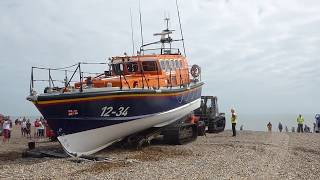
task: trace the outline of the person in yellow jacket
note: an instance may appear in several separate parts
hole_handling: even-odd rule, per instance
[[[237,119],[237,115],[234,108],[232,108],[231,111],[231,118],[232,128],[233,136],[236,136],[236,129]]]
[[[303,133],[303,130],[304,118],[300,113],[297,119],[298,127],[297,132],[300,133],[300,132]]]

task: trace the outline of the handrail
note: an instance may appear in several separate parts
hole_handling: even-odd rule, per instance
[[[66,92],[65,90],[69,87],[71,82],[78,82],[78,81],[74,80],[77,72],[79,73],[79,83],[80,83],[79,91],[83,93],[84,83],[84,78],[87,77],[83,74],[95,74],[95,77],[99,77],[99,75],[103,75],[105,73],[98,73],[82,72],[82,68],[81,65],[92,64],[97,64],[95,65],[104,64],[111,64],[109,63],[89,63],[79,62],[76,67],[74,64],[72,65],[60,68],[33,67],[31,68],[30,91],[30,95],[33,95],[35,92],[35,82],[48,82],[49,88],[56,88],[56,82],[63,83],[65,84],[58,89],[63,89],[62,93]],[[190,78],[189,67],[181,68],[170,69],[170,72],[166,71],[167,76],[163,77],[160,76],[160,72],[164,71],[157,63],[156,70],[156,76],[154,73],[152,77],[146,77],[145,73],[146,73],[143,69],[142,63],[138,63],[140,68],[140,73],[134,75],[141,75],[142,86],[143,90],[146,84],[149,90],[151,88],[149,83],[153,81],[153,88],[160,89],[163,82],[163,80],[168,80],[167,84],[167,88],[171,88],[174,86],[183,86],[187,85],[190,86],[190,83],[193,82]],[[49,75],[47,80],[45,79],[35,79],[34,74],[36,69],[43,70],[47,70]],[[119,75],[120,85],[120,89],[122,89],[124,84],[123,79],[130,90],[132,88],[129,82],[126,77],[128,75],[123,72]],[[53,71],[65,71],[65,76],[63,80],[58,79],[53,77]],[[71,78],[68,78],[68,72],[72,72]],[[74,71],[69,69],[75,67]],[[139,62],[140,57],[138,55],[138,60]],[[186,69],[189,72],[185,72]],[[130,75],[132,74],[127,74]]]
[[[165,50],[170,50],[170,52],[173,52],[175,49],[176,53],[168,53],[171,54],[179,54],[180,56],[181,53],[179,48],[149,48],[147,49],[142,49],[143,52],[151,51],[160,50],[160,54],[167,54],[163,52],[165,52]]]
[[[78,65],[78,64],[79,63],[68,66],[59,68],[51,68],[39,67],[33,66],[32,68],[36,69],[40,69],[49,70],[49,69],[54,70],[59,70],[68,69],[72,67],[74,67]]]
[[[53,80],[40,79],[36,79],[38,80],[34,80],[34,82],[50,82],[48,81],[58,82],[65,83],[65,81],[61,80],[51,79]],[[78,82],[76,81],[69,81],[72,82]]]
[[[72,81],[77,71],[79,71],[80,85],[80,92],[84,91],[83,90],[83,80],[84,74],[92,74],[99,75],[102,73],[83,72],[81,70],[81,64],[106,64],[108,63],[104,63],[98,62],[100,63],[95,63],[79,62],[79,63],[68,66],[56,68],[52,68],[42,67],[32,66],[31,69],[30,91],[31,96],[34,91],[34,82],[48,82],[49,87],[55,87],[55,83],[53,82],[64,82],[64,88],[67,88],[70,84],[70,82],[74,82],[76,81]],[[34,79],[34,70],[36,69],[43,70],[47,70],[48,72],[48,80],[38,79]],[[52,71],[61,71],[65,72],[65,77],[64,81],[62,80],[57,80],[52,78]],[[68,72],[72,72],[73,73],[70,79],[68,80],[67,74]],[[68,69],[72,68],[75,67],[77,68],[73,71]]]
[[[49,70],[50,69],[52,71],[59,71],[68,72],[72,72],[72,73],[75,71],[67,70],[59,69],[49,68],[37,67],[33,67],[33,69],[45,70]],[[95,75],[100,74],[102,73],[94,72],[87,72],[83,71],[82,73],[89,74],[97,74]],[[83,64],[82,62],[81,64]]]

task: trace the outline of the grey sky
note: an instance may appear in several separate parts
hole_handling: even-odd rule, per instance
[[[320,74],[319,52],[320,42],[320,2],[316,0],[240,0],[180,0],[180,7],[182,18],[182,24],[186,41],[187,55],[191,63],[200,65],[202,69],[202,77],[205,82],[204,94],[218,96],[222,111],[227,111],[233,106],[241,113],[311,113],[320,112],[320,96],[319,92]],[[39,115],[33,104],[25,100],[28,93],[31,66],[39,65],[44,66],[64,66],[81,61],[100,62],[111,56],[121,55],[125,52],[131,53],[130,7],[132,9],[136,47],[140,44],[138,12],[138,0],[129,1],[121,0],[114,1],[96,0],[87,1],[81,0],[30,0],[26,1],[16,0],[0,0],[0,58],[1,94],[0,113],[15,115]],[[144,37],[145,43],[154,40],[152,34],[161,30],[164,25],[163,18],[165,13],[171,17],[171,27],[179,32],[174,0],[141,0],[143,19]]]

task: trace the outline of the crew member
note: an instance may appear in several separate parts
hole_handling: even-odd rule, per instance
[[[298,127],[297,132],[300,133],[300,132],[303,133],[303,130],[304,118],[300,113],[297,119]]]
[[[93,82],[91,76],[87,77],[86,83],[89,88],[92,88],[93,86]]]
[[[232,126],[233,136],[236,136],[236,129],[237,119],[237,115],[233,107],[231,110],[231,120]]]

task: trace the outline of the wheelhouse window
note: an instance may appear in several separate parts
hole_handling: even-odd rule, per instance
[[[183,65],[181,60],[179,60],[180,68],[183,68]]]
[[[113,64],[112,67],[114,71],[115,74],[118,75],[122,75],[123,73],[123,64],[121,63],[117,63],[119,64]]]
[[[170,59],[170,65],[172,70],[175,70],[176,66],[175,68],[175,64],[173,60],[174,59]]]
[[[142,61],[143,70],[146,71],[156,71],[157,69],[157,65],[155,61],[144,61],[143,63]]]
[[[126,63],[127,72],[130,73],[138,72],[138,63],[136,62],[128,62],[130,63]]]
[[[165,61],[166,65],[166,71],[169,72],[171,70],[169,61],[167,61],[169,60]]]
[[[181,68],[179,61],[176,59],[175,58],[175,62],[176,68]]]
[[[166,66],[165,61],[161,60],[160,63],[161,69],[165,70],[166,68]]]

